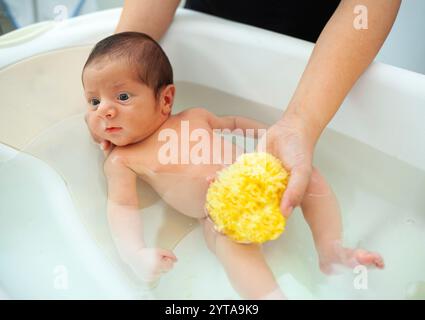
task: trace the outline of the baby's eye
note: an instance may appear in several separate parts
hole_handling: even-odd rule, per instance
[[[97,106],[96,107],[100,104],[100,100],[95,98],[94,98],[90,100],[90,104],[93,106]]]
[[[128,100],[130,97],[128,93],[120,93],[118,97],[119,100],[124,101]]]

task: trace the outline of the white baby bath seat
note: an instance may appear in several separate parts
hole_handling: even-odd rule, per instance
[[[173,210],[144,182],[139,184],[146,239],[150,245],[172,249],[179,259],[173,270],[163,276],[155,288],[149,288],[136,279],[128,267],[121,262],[113,245],[106,219],[106,186],[102,168],[104,158],[100,149],[91,140],[83,118],[85,107],[81,82],[81,70],[92,44],[113,32],[121,10],[111,10],[61,22],[27,42],[17,41],[1,49],[0,84],[3,95],[0,122],[0,285],[6,297],[67,299],[118,298],[238,299],[217,260],[207,249],[197,222]],[[370,67],[355,86],[317,145],[315,163],[330,182],[341,204],[346,245],[364,247],[382,253],[386,263],[386,270],[368,270],[366,275],[360,270],[341,269],[338,275],[329,278],[320,273],[311,234],[299,210],[295,211],[282,237],[263,246],[266,258],[288,298],[357,298],[362,299],[421,298],[425,276],[425,204],[423,194],[425,187],[425,130],[422,123],[425,116],[425,76],[377,63]],[[177,90],[174,113],[187,107],[202,106],[217,114],[239,114],[271,124],[278,119],[295,88],[312,48],[310,43],[201,14],[180,9],[162,43],[173,65]]]

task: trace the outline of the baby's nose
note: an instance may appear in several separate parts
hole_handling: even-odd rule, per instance
[[[105,103],[100,105],[98,109],[99,112],[101,116],[107,118],[111,118],[115,116],[117,112],[116,108],[110,103],[106,103],[108,102]]]

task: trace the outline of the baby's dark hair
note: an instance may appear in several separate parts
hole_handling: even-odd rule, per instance
[[[135,66],[135,71],[139,79],[150,88],[154,90],[155,97],[158,97],[161,90],[165,85],[173,84],[173,71],[169,60],[162,48],[156,41],[146,34],[137,32],[124,32],[109,36],[98,42],[92,50],[83,68],[83,73],[87,66],[95,61],[106,57],[111,58],[125,58],[130,66]]]

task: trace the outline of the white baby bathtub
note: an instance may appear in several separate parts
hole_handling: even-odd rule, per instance
[[[215,258],[206,250],[199,227],[193,220],[182,216],[164,204],[148,186],[140,184],[147,241],[151,244],[174,249],[179,261],[174,269],[162,278],[158,286],[151,290],[139,282],[119,260],[109,235],[105,215],[105,182],[102,172],[103,155],[90,138],[83,121],[84,104],[79,73],[92,45],[100,39],[112,33],[120,15],[119,8],[59,22],[48,22],[32,26],[0,38],[0,86],[3,98],[0,121],[0,286],[9,298],[214,298],[236,298]],[[360,79],[329,126],[318,145],[315,163],[330,180],[342,205],[346,244],[366,246],[383,254],[387,264],[385,271],[369,270],[367,288],[355,286],[357,274],[346,270],[337,276],[324,277],[319,272],[310,234],[298,211],[289,221],[286,233],[278,240],[264,246],[266,255],[287,296],[297,298],[420,298],[425,276],[425,203],[423,195],[425,188],[425,75],[374,62]],[[271,123],[277,119],[288,102],[312,50],[311,43],[179,8],[172,25],[162,42],[174,68],[177,91],[176,109],[202,105],[219,114],[239,113]]]

